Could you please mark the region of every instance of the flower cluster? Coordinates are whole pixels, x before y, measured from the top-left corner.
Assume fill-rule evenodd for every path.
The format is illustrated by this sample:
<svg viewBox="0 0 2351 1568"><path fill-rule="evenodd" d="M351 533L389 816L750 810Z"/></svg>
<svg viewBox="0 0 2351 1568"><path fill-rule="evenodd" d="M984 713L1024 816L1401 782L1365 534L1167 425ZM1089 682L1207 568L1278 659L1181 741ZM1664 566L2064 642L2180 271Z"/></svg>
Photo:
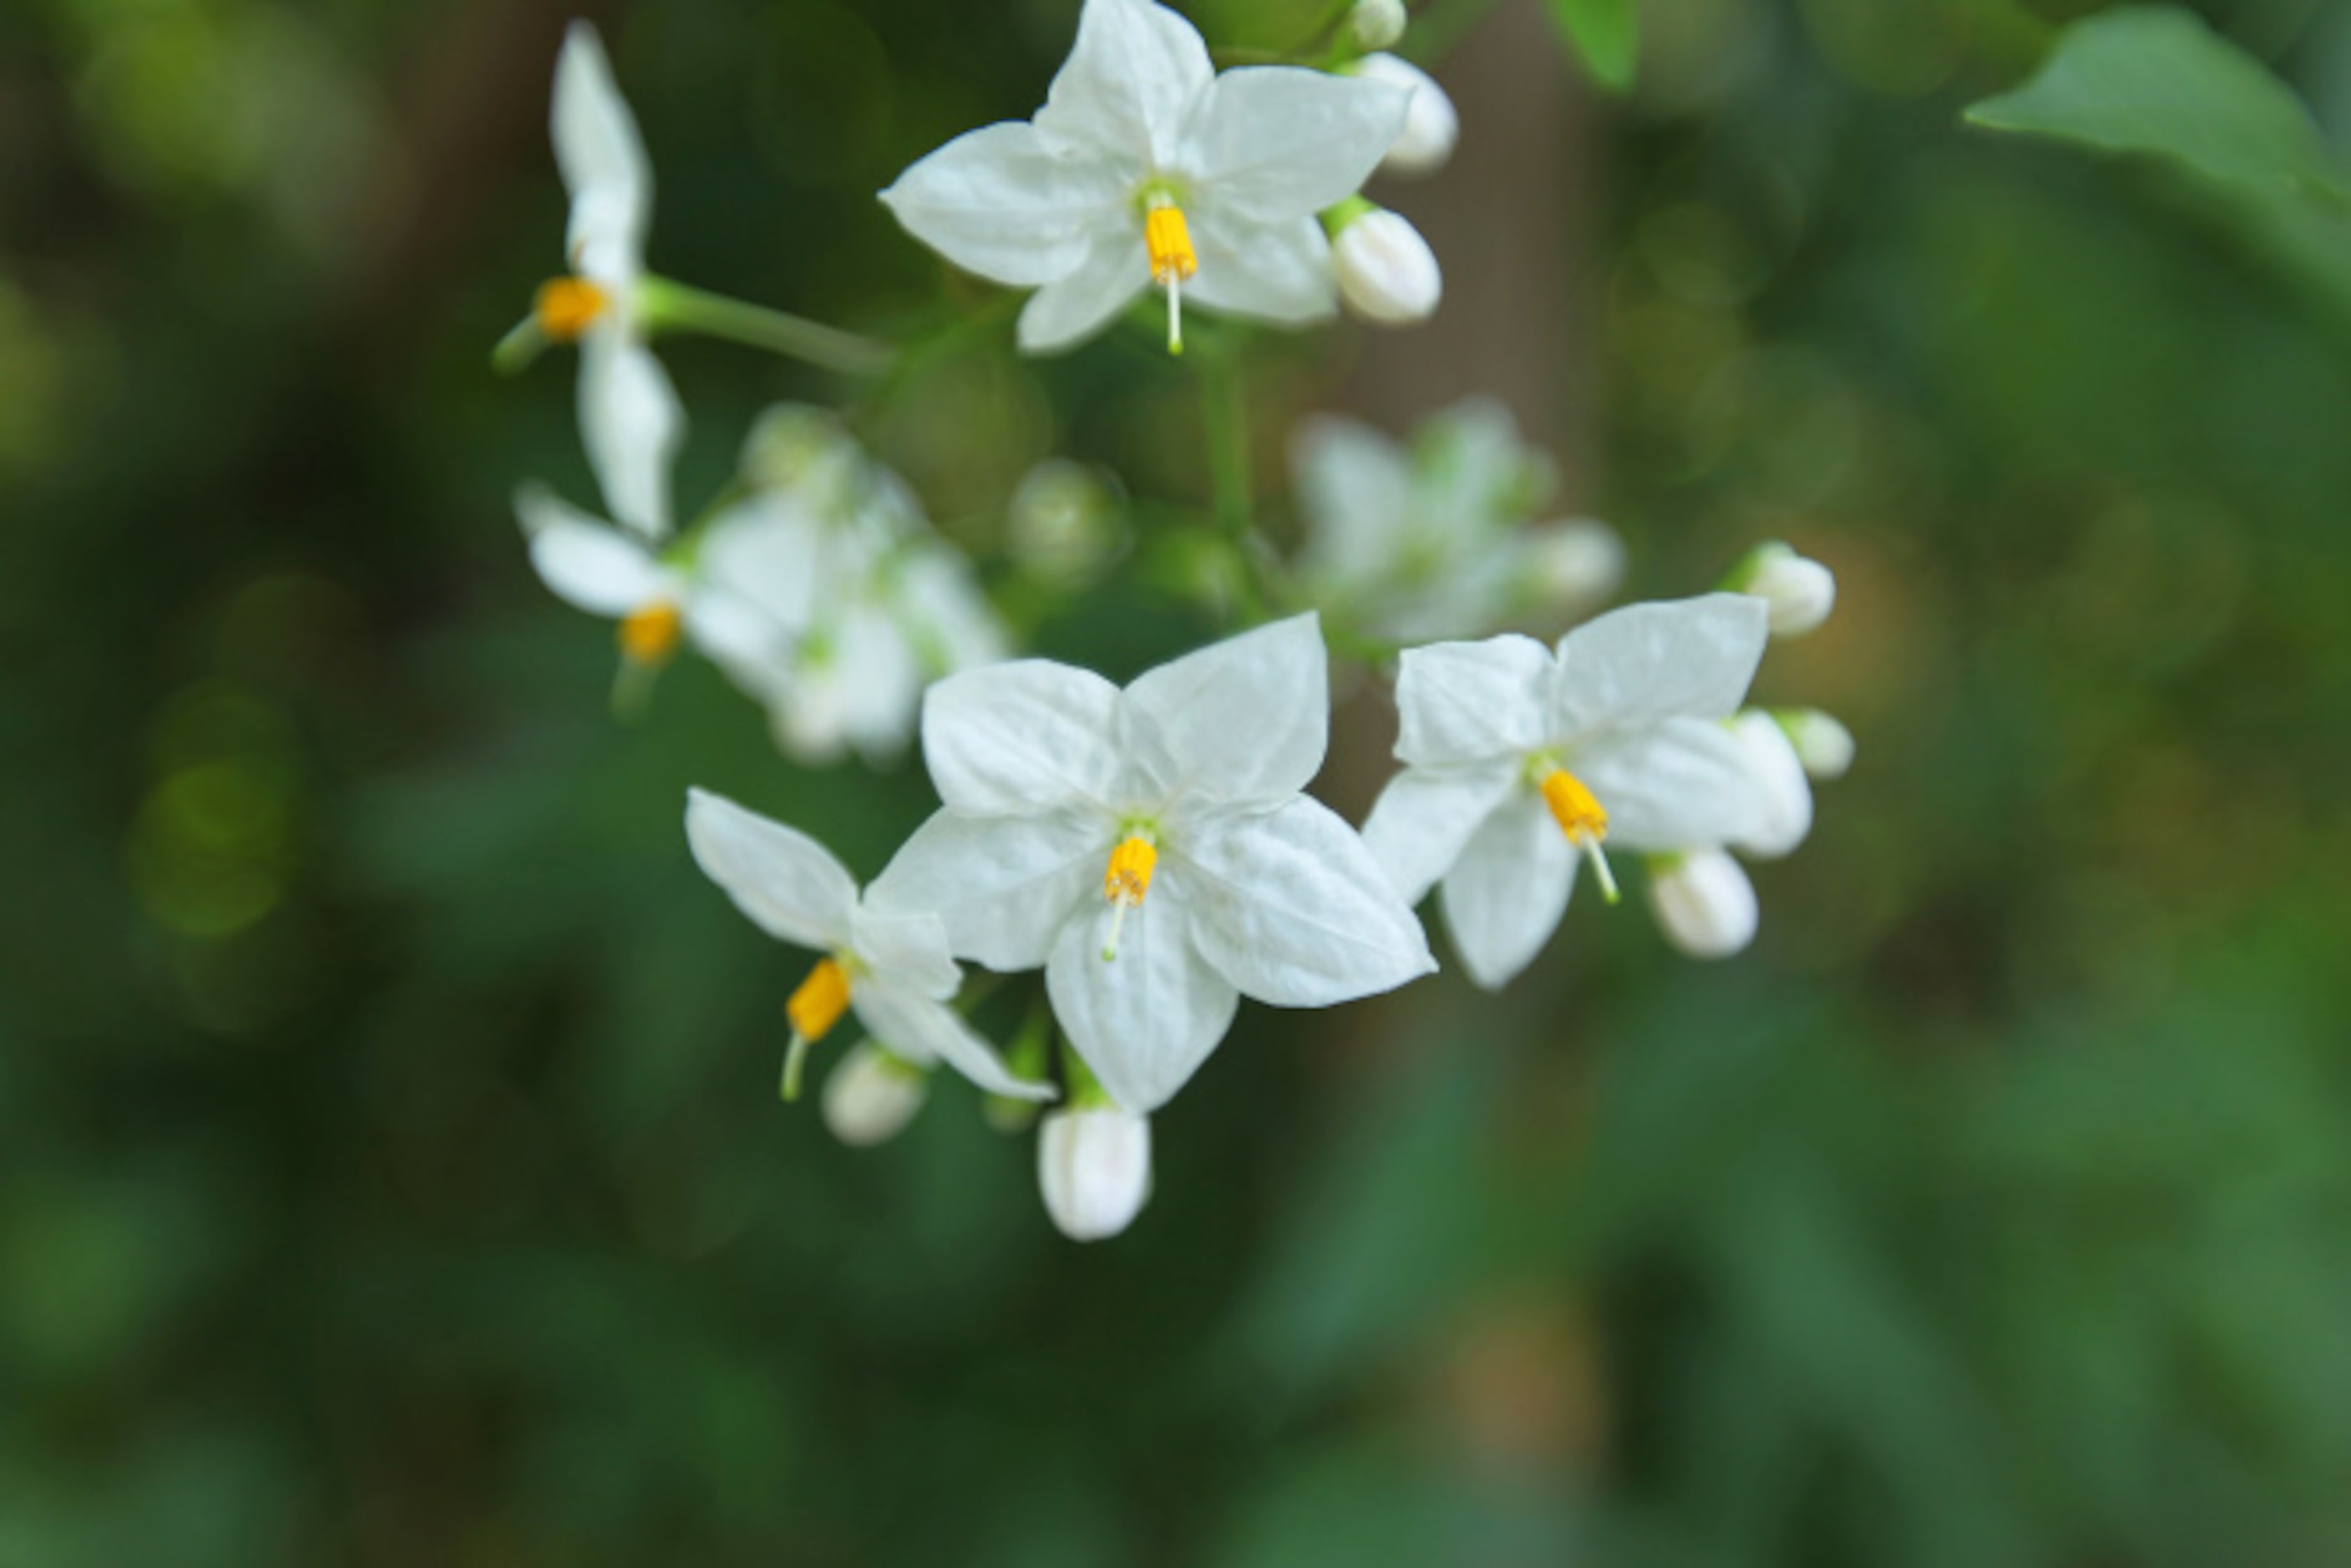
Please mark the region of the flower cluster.
<svg viewBox="0 0 2351 1568"><path fill-rule="evenodd" d="M1853 738L1823 713L1746 707L1768 640L1818 626L1835 597L1828 569L1778 544L1760 548L1711 595L1601 613L1548 645L1509 627L1561 630L1604 603L1624 574L1624 545L1604 524L1548 518L1555 476L1498 406L1474 400L1432 419L1407 446L1333 416L1306 421L1290 443L1303 542L1285 571L1242 514L1213 536L1250 586L1246 628L1127 682L1016 651L968 560L925 520L916 493L824 410L788 405L760 417L720 498L681 528L669 493L684 414L650 345L658 330L708 330L851 371L879 369L891 351L811 322L700 293L645 270L650 164L592 31L578 26L559 63L553 130L572 206L569 265L500 350L514 364L557 342L580 346L581 433L613 523L531 486L517 501L537 571L559 597L619 623L623 707L689 645L768 708L780 749L800 762L889 761L915 739L939 805L863 888L815 836L698 788L688 792L685 837L695 862L756 926L811 956L785 1004L784 1098L798 1098L810 1054L852 1018L864 1033L830 1069L822 1114L843 1142L878 1144L908 1125L942 1065L977 1086L998 1126L1035 1130L1040 1189L1055 1225L1081 1241L1125 1230L1150 1195L1153 1122L1216 1054L1247 998L1275 1009L1329 1008L1399 989L1439 967L1415 907L1434 888L1454 954L1474 984L1499 988L1530 967L1559 926L1584 868L1615 903L1614 854L1641 857L1650 905L1669 940L1695 956L1725 957L1753 939L1758 900L1739 858L1786 855L1812 826L1812 783L1849 764ZM967 271L1030 291L1015 334L1028 352L1071 349L1160 288L1169 348L1181 350L1183 302L1248 321L1301 327L1345 306L1380 324L1425 318L1442 292L1435 255L1410 224L1360 195L1373 172L1426 173L1445 161L1460 130L1453 107L1428 76L1388 53L1407 24L1395 0L1362 0L1312 63L1215 70L1199 33L1153 0L1085 0L1074 48L1034 119L969 131L913 165L881 197L905 228ZM1008 546L1033 582L1074 594L1101 579L1122 545L1109 480L1054 459L1008 502ZM1328 751L1332 645L1395 679L1401 768L1360 830L1308 793ZM993 981L966 987L966 964L1028 981L1028 1021L1001 1053L972 1022ZM1219 490L1246 503L1247 475L1226 469Z"/></svg>

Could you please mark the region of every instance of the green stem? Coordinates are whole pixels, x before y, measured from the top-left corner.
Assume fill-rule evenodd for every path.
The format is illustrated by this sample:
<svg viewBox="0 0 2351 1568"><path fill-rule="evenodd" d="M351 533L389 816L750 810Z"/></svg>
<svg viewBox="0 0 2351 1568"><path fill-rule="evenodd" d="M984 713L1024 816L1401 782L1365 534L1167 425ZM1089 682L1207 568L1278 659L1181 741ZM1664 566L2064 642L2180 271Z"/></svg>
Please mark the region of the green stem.
<svg viewBox="0 0 2351 1568"><path fill-rule="evenodd" d="M646 319L654 328L698 332L765 349L853 376L879 376L891 368L896 352L883 343L781 311L744 302L650 275L639 284L639 299Z"/></svg>

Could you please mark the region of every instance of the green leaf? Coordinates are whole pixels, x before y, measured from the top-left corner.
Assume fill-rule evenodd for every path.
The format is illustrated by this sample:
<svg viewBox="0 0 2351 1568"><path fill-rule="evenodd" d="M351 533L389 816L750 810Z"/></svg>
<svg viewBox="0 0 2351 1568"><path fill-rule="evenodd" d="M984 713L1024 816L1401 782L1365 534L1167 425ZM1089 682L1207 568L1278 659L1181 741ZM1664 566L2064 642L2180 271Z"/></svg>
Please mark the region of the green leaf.
<svg viewBox="0 0 2351 1568"><path fill-rule="evenodd" d="M1549 0L1549 12L1566 40L1598 81L1612 91L1628 91L1634 81L1638 53L1639 29L1636 0Z"/></svg>

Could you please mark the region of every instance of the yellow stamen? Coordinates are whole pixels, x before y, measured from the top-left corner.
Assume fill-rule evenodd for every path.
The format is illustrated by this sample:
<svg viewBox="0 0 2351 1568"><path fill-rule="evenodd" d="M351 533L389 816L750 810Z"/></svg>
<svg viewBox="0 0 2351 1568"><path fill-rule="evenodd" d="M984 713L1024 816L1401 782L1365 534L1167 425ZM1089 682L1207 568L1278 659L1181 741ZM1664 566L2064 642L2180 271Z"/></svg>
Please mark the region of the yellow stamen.
<svg viewBox="0 0 2351 1568"><path fill-rule="evenodd" d="M674 603L664 599L653 601L631 612L620 622L619 641L625 658L634 665L654 669L669 661L680 645L683 630L682 612Z"/></svg>
<svg viewBox="0 0 2351 1568"><path fill-rule="evenodd" d="M780 1097L787 1102L796 1101L800 1094L803 1067L810 1046L832 1029L849 1005L851 987L848 972L838 961L828 957L818 963L789 998L785 1010L793 1030L781 1076Z"/></svg>
<svg viewBox="0 0 2351 1568"><path fill-rule="evenodd" d="M1181 321L1181 284L1196 274L1197 259L1183 211L1170 201L1160 197L1146 210L1144 236L1153 282L1168 289L1169 349L1172 354L1182 353Z"/></svg>
<svg viewBox="0 0 2351 1568"><path fill-rule="evenodd" d="M541 332L551 341L566 343L576 341L609 307L611 301L605 291L595 284L579 276L565 276L549 280L538 290L532 314Z"/></svg>
<svg viewBox="0 0 2351 1568"><path fill-rule="evenodd" d="M1553 768L1541 778L1540 786L1549 810L1567 840L1589 858L1606 901L1613 905L1618 901L1619 892L1602 846L1608 829L1608 813L1584 784L1562 769Z"/></svg>
<svg viewBox="0 0 2351 1568"><path fill-rule="evenodd" d="M1118 941L1127 912L1143 905L1158 859L1155 844L1148 837L1137 833L1125 838L1113 850L1104 875L1103 896L1112 908L1111 928L1102 953L1104 962L1115 960Z"/></svg>

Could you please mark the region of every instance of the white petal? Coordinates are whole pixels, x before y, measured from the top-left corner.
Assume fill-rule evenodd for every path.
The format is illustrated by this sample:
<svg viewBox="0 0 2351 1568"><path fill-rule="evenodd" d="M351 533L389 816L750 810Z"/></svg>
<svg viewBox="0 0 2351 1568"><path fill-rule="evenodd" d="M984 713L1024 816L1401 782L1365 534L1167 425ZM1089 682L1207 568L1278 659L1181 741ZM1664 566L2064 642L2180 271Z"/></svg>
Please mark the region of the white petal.
<svg viewBox="0 0 2351 1568"><path fill-rule="evenodd" d="M584 445L614 519L650 538L661 539L670 528L669 481L671 467L684 432L684 412L676 393L660 362L644 344L617 327L591 331L580 343L579 408Z"/></svg>
<svg viewBox="0 0 2351 1568"><path fill-rule="evenodd" d="M945 545L911 551L902 561L897 584L897 607L928 674L944 676L1004 660L1009 654L1010 637L961 553Z"/></svg>
<svg viewBox="0 0 2351 1568"><path fill-rule="evenodd" d="M1199 32L1179 14L1147 0L1085 0L1072 52L1050 85L1048 104L1035 115L1035 126L1048 140L1072 151L1093 150L1114 155L1134 174L1171 164L1196 101L1209 88L1216 73Z"/></svg>
<svg viewBox="0 0 2351 1568"><path fill-rule="evenodd" d="M1029 299L1019 320L1017 337L1021 350L1034 354L1054 353L1071 347L1098 332L1150 284L1148 254L1139 233L1106 232L1094 237L1081 261L1071 270L1044 286Z"/></svg>
<svg viewBox="0 0 2351 1568"><path fill-rule="evenodd" d="M700 581L754 605L785 636L804 633L814 618L828 576L821 524L803 510L769 495L737 504L714 522L703 536L695 556L695 573Z"/></svg>
<svg viewBox="0 0 2351 1568"><path fill-rule="evenodd" d="M1758 805L1755 825L1743 836L1728 841L1734 846L1767 859L1789 854L1807 837L1813 820L1813 800L1806 770L1789 735L1770 713L1750 709L1730 721L1729 732L1746 751L1749 776L1755 786Z"/></svg>
<svg viewBox="0 0 2351 1568"><path fill-rule="evenodd" d="M1752 884L1736 860L1719 849L1706 849L1677 857L1651 873L1647 891L1648 901L1662 930L1678 950L1690 956L1702 959L1727 958L1750 945L1759 926L1760 909Z"/></svg>
<svg viewBox="0 0 2351 1568"><path fill-rule="evenodd" d="M853 878L832 855L809 836L754 813L724 797L690 788L686 824L689 843L697 864L756 924L778 938L803 947L830 951L846 945L857 894Z"/></svg>
<svg viewBox="0 0 2351 1568"><path fill-rule="evenodd" d="M879 910L860 905L851 912L848 947L872 974L920 995L941 1002L954 995L963 976L952 957L945 925L935 913Z"/></svg>
<svg viewBox="0 0 2351 1568"><path fill-rule="evenodd" d="M688 594L684 609L684 627L695 646L755 696L763 696L772 689L775 672L789 652L790 638L776 620L746 597L699 582Z"/></svg>
<svg viewBox="0 0 2351 1568"><path fill-rule="evenodd" d="M1413 484L1412 470L1396 444L1371 427L1348 419L1322 415L1301 424L1290 445L1293 481L1310 528L1303 557L1312 571L1328 577L1373 576L1387 566L1407 535Z"/></svg>
<svg viewBox="0 0 2351 1568"><path fill-rule="evenodd" d="M883 1045L916 1060L940 1060L987 1093L1031 1101L1050 1100L1057 1092L1050 1085L1017 1077L1005 1066L993 1049L951 1007L887 981L872 980L852 986L851 1004L871 1034Z"/></svg>
<svg viewBox="0 0 2351 1568"><path fill-rule="evenodd" d="M1289 327L1326 319L1335 312L1337 294L1330 245L1319 223L1311 217L1262 225L1205 210L1192 230L1200 270L1183 288L1187 301L1228 314Z"/></svg>
<svg viewBox="0 0 2351 1568"><path fill-rule="evenodd" d="M1115 790L1120 771L1113 731L1119 700L1118 689L1094 673L1049 660L1027 659L967 671L933 684L924 700L922 723L925 759L939 797L950 808L975 815L1025 813L1090 804L1103 807Z"/></svg>
<svg viewBox="0 0 2351 1568"><path fill-rule="evenodd" d="M1569 633L1559 644L1559 666L1551 708L1551 732L1563 739L1676 716L1712 720L1728 716L1742 701L1768 640L1768 615L1762 602L1742 594L1718 593L1677 601L1634 605L1610 612Z"/></svg>
<svg viewBox="0 0 2351 1568"><path fill-rule="evenodd" d="M1230 638L1146 672L1124 690L1120 705L1120 720L1129 760L1162 802L1190 798L1220 803L1276 802L1303 789L1320 769L1326 752L1329 708L1327 656L1317 618L1311 611Z"/></svg>
<svg viewBox="0 0 2351 1568"><path fill-rule="evenodd" d="M1413 94L1391 82L1296 67L1259 67L1226 71L1197 105L1183 152L1183 171L1195 177L1216 207L1263 223L1311 216L1357 192L1403 130Z"/></svg>
<svg viewBox="0 0 2351 1568"><path fill-rule="evenodd" d="M933 815L902 847L869 890L868 906L880 911L935 911L945 925L952 951L1003 972L1040 967L1071 911L1083 904L1101 905L1102 880L1113 846L1113 826L1100 819L1071 812L1018 817L968 817L944 810Z"/></svg>
<svg viewBox="0 0 2351 1568"><path fill-rule="evenodd" d="M1519 785L1520 764L1508 760L1497 763L1441 769L1406 769L1385 786L1362 832L1365 845L1401 898L1415 905L1450 870L1477 828Z"/></svg>
<svg viewBox="0 0 2351 1568"><path fill-rule="evenodd" d="M1539 796L1530 792L1513 796L1487 818L1441 885L1440 902L1453 945L1474 983L1497 991L1524 970L1555 930L1569 901L1579 859Z"/></svg>
<svg viewBox="0 0 2351 1568"><path fill-rule="evenodd" d="M1523 757L1546 742L1544 702L1555 668L1550 651L1531 639L1512 633L1477 642L1447 642L1405 651L1395 689L1401 725L1395 754L1410 766L1431 767Z"/></svg>
<svg viewBox="0 0 2351 1568"><path fill-rule="evenodd" d="M658 597L670 580L666 573L642 544L580 512L542 489L532 487L519 493L515 503L526 532L533 566L552 592L569 604L596 615L622 617Z"/></svg>
<svg viewBox="0 0 2351 1568"><path fill-rule="evenodd" d="M1608 846L1656 852L1742 843L1766 830L1764 796L1751 772L1749 749L1719 721L1678 718L1664 721L1604 747L1568 753L1563 764L1590 789L1608 814Z"/></svg>
<svg viewBox="0 0 2351 1568"><path fill-rule="evenodd" d="M1046 971L1049 999L1066 1035L1120 1107L1141 1116L1155 1110L1179 1091L1225 1036L1238 1007L1238 992L1196 950L1189 938L1187 915L1176 887L1161 888L1156 878L1151 895L1124 919L1114 960L1102 957L1109 926L1109 907L1097 899L1067 920L1054 945Z"/></svg>
<svg viewBox="0 0 2351 1568"><path fill-rule="evenodd" d="M1196 947L1242 993L1280 1007L1322 1007L1392 990L1436 969L1422 926L1396 893L1356 832L1327 806L1298 796L1273 811L1223 814L1195 825L1169 852L1184 866L1183 887L1192 906L1192 937Z"/></svg>
<svg viewBox="0 0 2351 1568"><path fill-rule="evenodd" d="M1048 1213L1062 1234L1080 1241L1103 1240L1122 1232L1132 1223L1149 1196L1151 1186L1151 1147L1149 1121L1112 1107L1092 1106L1048 1113L1040 1123L1038 1146L1040 1188Z"/></svg>
<svg viewBox="0 0 2351 1568"><path fill-rule="evenodd" d="M1458 116L1449 97L1426 71L1389 53L1374 53L1361 57L1353 69L1364 78L1393 85L1409 93L1409 109L1381 165L1387 172L1405 175L1433 173L1449 159L1458 137Z"/></svg>
<svg viewBox="0 0 2351 1568"><path fill-rule="evenodd" d="M552 135L559 167L572 202L566 249L573 265L601 282L633 282L652 206L651 168L636 124L618 89L595 28L576 21L568 32L558 63L552 109Z"/></svg>
<svg viewBox="0 0 2351 1568"><path fill-rule="evenodd" d="M833 628L829 672L840 684L839 712L844 735L869 763L887 763L904 753L916 728L925 680L918 658L903 629L882 604L852 603Z"/></svg>
<svg viewBox="0 0 2351 1568"><path fill-rule="evenodd" d="M988 126L959 136L909 167L880 197L908 232L959 267L1002 284L1030 286L1045 284L1072 272L1088 254L1092 239L1105 227L1120 226L1127 218L1125 185L1102 161L1069 154L1049 144L1031 125L1016 122Z"/></svg>

